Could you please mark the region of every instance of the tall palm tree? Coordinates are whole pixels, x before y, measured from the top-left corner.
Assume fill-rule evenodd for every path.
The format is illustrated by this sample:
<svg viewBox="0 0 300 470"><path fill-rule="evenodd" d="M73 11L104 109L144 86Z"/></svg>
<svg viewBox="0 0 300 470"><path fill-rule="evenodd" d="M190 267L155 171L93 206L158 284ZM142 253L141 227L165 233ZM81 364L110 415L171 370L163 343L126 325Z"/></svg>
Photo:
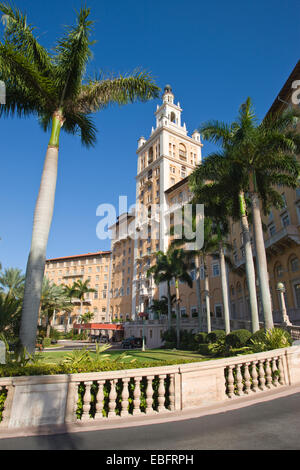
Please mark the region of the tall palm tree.
<svg viewBox="0 0 300 470"><path fill-rule="evenodd" d="M276 188L277 184L296 188L300 167L296 157L300 150L300 137L293 125L296 116L300 116L299 112L292 110L279 115L270 116L259 124L255 115L250 98L240 107L239 115L236 121L229 126L216 121L204 124L200 129L204 138L221 143L226 152L222 155L227 161L229 172L235 172L235 176L239 185L239 190L238 194L246 255L246 269L250 250L246 250L250 244L249 228L246 211L245 194L250 197L253 220L254 233L257 261L257 269L266 329L273 329L273 320L265 249L261 218L261 208L266 215L272 206L279 207L282 203L281 197ZM252 292L255 280L253 266L252 273Z"/></svg>
<svg viewBox="0 0 300 470"><path fill-rule="evenodd" d="M30 353L34 353L36 330L44 270L47 242L52 219L56 186L59 139L61 129L72 135L80 133L82 144L89 147L96 142L96 128L89 115L114 103L121 105L138 100L144 101L158 96L159 90L147 73L139 72L129 76L85 78L86 67L92 55L90 47L93 43L90 39L93 23L89 20L90 8L82 7L77 15L76 25L68 28L51 53L41 45L33 34L34 28L27 21L26 15L4 3L0 3L0 10L3 14L6 24L3 41L0 45L0 79L6 83L6 105L0 107L0 116L37 116L44 131L51 130L40 187L35 209L31 245L27 266L20 336L21 341Z"/></svg>
<svg viewBox="0 0 300 470"><path fill-rule="evenodd" d="M19 298L21 298L23 294L25 277L20 269L14 268L8 268L2 273L0 273L0 284L7 293L12 296Z"/></svg>

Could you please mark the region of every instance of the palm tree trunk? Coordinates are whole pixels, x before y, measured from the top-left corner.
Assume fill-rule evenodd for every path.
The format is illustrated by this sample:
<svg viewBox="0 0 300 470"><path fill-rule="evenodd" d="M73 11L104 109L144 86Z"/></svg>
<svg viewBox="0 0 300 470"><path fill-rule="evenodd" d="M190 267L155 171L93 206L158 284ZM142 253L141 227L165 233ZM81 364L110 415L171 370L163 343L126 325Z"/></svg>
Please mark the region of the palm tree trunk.
<svg viewBox="0 0 300 470"><path fill-rule="evenodd" d="M62 112L60 110L53 114L52 123L52 131L46 154L39 192L35 208L33 226L31 246L26 269L25 284L22 313L20 331L20 339L23 346L30 354L34 354L35 348L36 334L41 293L44 273L47 243L52 219L54 205L57 175L59 140L60 129L63 124Z"/></svg>
<svg viewBox="0 0 300 470"><path fill-rule="evenodd" d="M172 312L171 295L171 290L170 283L171 282L167 281L167 289L168 307L168 330L171 330L172 320Z"/></svg>
<svg viewBox="0 0 300 470"><path fill-rule="evenodd" d="M224 311L225 331L226 335L230 333L230 318L229 309L228 288L226 266L225 260L224 249L222 241L220 241L219 244L220 265L221 277L222 295Z"/></svg>
<svg viewBox="0 0 300 470"><path fill-rule="evenodd" d="M210 306L209 287L209 280L207 272L207 268L205 258L205 256L203 260L204 262L204 267L205 277L204 281L205 297L206 310L207 318L207 333L210 333L211 331L211 325Z"/></svg>
<svg viewBox="0 0 300 470"><path fill-rule="evenodd" d="M243 236L243 241L245 253L245 259L246 273L249 295L251 316L252 330L253 333L259 329L259 323L256 292L255 273L252 250L251 243L251 239L249 229L248 219L246 213L245 201L244 197L244 193L241 191L239 195L240 203L240 209L241 221Z"/></svg>
<svg viewBox="0 0 300 470"><path fill-rule="evenodd" d="M268 330L274 328L273 318L272 313L272 308L269 283L266 254L262 226L261 217L258 197L256 193L251 193L251 203L253 220L253 224L256 248L257 263L257 267L260 289L262 306L264 315L265 325L265 329Z"/></svg>
<svg viewBox="0 0 300 470"><path fill-rule="evenodd" d="M196 294L197 300L198 320L198 328L199 332L201 331L202 327L202 311L201 292L200 272L200 254L197 254L195 257L196 277Z"/></svg>
<svg viewBox="0 0 300 470"><path fill-rule="evenodd" d="M176 328L177 340L176 345L177 343L177 349L179 349L180 343L180 304L179 287L179 283L178 279L175 280L176 296Z"/></svg>

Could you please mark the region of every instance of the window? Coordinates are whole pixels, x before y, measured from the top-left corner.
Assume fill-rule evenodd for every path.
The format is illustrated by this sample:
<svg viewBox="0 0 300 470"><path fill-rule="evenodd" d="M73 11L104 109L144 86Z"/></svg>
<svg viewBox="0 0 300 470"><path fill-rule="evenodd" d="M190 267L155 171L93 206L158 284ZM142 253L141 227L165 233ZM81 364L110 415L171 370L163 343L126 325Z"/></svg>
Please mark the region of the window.
<svg viewBox="0 0 300 470"><path fill-rule="evenodd" d="M197 307L191 307L191 315L192 317L196 317L198 316L198 312Z"/></svg>
<svg viewBox="0 0 300 470"><path fill-rule="evenodd" d="M296 300L296 304L297 308L300 308L300 284L296 284L295 286L294 284L294 288Z"/></svg>
<svg viewBox="0 0 300 470"><path fill-rule="evenodd" d="M278 277L282 277L283 275L283 269L282 265L277 265L276 270L276 276Z"/></svg>
<svg viewBox="0 0 300 470"><path fill-rule="evenodd" d="M222 314L223 310L222 305L215 305L215 314L216 318L222 318Z"/></svg>
<svg viewBox="0 0 300 470"><path fill-rule="evenodd" d="M290 223L289 215L290 214L286 213L282 215L281 220L283 227L285 227L291 224Z"/></svg>
<svg viewBox="0 0 300 470"><path fill-rule="evenodd" d="M287 203L285 193L282 193L281 195L283 203L283 208L286 208L287 207Z"/></svg>
<svg viewBox="0 0 300 470"><path fill-rule="evenodd" d="M185 144L179 144L179 156L180 160L186 161L187 159L187 154L186 149L184 145Z"/></svg>
<svg viewBox="0 0 300 470"><path fill-rule="evenodd" d="M276 228L274 224L270 224L272 225L269 225L268 230L269 228L269 233L271 237L276 233Z"/></svg>
<svg viewBox="0 0 300 470"><path fill-rule="evenodd" d="M186 177L186 167L185 166L181 166L181 177L184 178Z"/></svg>
<svg viewBox="0 0 300 470"><path fill-rule="evenodd" d="M184 307L180 309L180 316L182 317L186 317L187 316L186 313L186 307L185 309Z"/></svg>
<svg viewBox="0 0 300 470"><path fill-rule="evenodd" d="M220 275L220 270L219 263L215 264L214 263L212 267L213 273L213 277L216 277Z"/></svg>
<svg viewBox="0 0 300 470"><path fill-rule="evenodd" d="M299 261L297 257L293 258L292 258L290 262L291 270L293 272L297 272L299 269Z"/></svg>

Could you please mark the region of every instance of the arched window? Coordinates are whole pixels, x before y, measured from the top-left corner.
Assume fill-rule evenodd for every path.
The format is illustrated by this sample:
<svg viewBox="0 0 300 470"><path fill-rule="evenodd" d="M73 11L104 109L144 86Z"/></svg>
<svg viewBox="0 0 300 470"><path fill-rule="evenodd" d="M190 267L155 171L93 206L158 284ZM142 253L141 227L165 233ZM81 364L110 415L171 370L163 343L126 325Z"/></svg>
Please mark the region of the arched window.
<svg viewBox="0 0 300 470"><path fill-rule="evenodd" d="M299 269L299 261L297 257L293 257L290 261L290 265L292 273L293 272L297 272Z"/></svg>
<svg viewBox="0 0 300 470"><path fill-rule="evenodd" d="M170 120L171 122L176 123L176 116L174 112L171 112L170 116Z"/></svg>
<svg viewBox="0 0 300 470"><path fill-rule="evenodd" d="M278 277L282 277L283 275L283 268L281 264L278 264L275 269L275 275Z"/></svg>
<svg viewBox="0 0 300 470"><path fill-rule="evenodd" d="M187 159L187 155L186 148L184 144L180 143L179 146L179 156L180 160L186 161Z"/></svg>
<svg viewBox="0 0 300 470"><path fill-rule="evenodd" d="M152 146L149 150L148 155L148 164L152 163L153 159L153 148Z"/></svg>

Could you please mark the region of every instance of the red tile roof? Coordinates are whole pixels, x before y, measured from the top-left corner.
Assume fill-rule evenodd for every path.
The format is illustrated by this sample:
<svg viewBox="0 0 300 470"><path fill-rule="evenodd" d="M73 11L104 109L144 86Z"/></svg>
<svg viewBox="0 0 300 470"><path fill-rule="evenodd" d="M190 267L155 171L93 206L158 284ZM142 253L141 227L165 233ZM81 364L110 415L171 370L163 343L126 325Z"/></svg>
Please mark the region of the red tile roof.
<svg viewBox="0 0 300 470"><path fill-rule="evenodd" d="M47 259L46 262L49 261L54 261L59 260L76 258L83 257L100 255L105 254L109 254L112 252L110 251L98 251L100 252L96 252L90 253L82 254L70 256L59 257L55 258Z"/></svg>

